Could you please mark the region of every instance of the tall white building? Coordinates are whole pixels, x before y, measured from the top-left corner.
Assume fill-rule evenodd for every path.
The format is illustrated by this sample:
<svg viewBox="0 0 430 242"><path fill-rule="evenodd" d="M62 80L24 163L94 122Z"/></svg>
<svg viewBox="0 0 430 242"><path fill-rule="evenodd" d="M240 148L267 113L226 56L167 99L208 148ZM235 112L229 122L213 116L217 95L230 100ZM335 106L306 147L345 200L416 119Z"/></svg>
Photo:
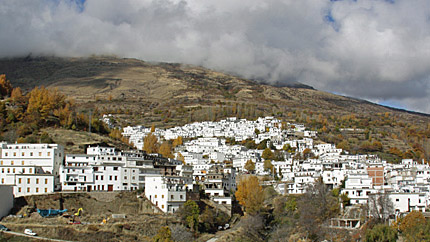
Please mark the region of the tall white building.
<svg viewBox="0 0 430 242"><path fill-rule="evenodd" d="M169 176L157 175L152 176L146 176L145 195L150 201L164 212L167 213L172 213L178 210L186 201L187 190L191 190L193 188L186 185L192 183L192 177Z"/></svg>
<svg viewBox="0 0 430 242"><path fill-rule="evenodd" d="M0 162L1 171L0 176L0 184L10 185L13 186L13 192L15 197L27 195L50 193L60 189L59 169L63 162L64 158L64 149L61 145L55 144L13 144L1 143Z"/></svg>

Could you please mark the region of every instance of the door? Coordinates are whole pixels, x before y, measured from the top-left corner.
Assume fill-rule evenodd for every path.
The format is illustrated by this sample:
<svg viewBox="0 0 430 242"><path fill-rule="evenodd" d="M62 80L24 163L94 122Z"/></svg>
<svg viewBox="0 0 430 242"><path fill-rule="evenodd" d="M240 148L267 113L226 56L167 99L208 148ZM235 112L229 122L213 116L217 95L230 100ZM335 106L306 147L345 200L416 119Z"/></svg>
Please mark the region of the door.
<svg viewBox="0 0 430 242"><path fill-rule="evenodd" d="M108 185L108 191L113 191L113 185Z"/></svg>

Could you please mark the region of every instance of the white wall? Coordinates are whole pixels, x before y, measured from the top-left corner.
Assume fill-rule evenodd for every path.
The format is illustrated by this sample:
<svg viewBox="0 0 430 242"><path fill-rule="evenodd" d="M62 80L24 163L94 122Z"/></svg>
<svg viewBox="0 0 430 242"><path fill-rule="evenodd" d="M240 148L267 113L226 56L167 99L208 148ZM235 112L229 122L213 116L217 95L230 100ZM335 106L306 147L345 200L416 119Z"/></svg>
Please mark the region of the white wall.
<svg viewBox="0 0 430 242"><path fill-rule="evenodd" d="M10 186L0 185L0 195L1 193L0 200L0 219L3 217L8 215L13 206L14 200L13 194L13 190L12 186Z"/></svg>

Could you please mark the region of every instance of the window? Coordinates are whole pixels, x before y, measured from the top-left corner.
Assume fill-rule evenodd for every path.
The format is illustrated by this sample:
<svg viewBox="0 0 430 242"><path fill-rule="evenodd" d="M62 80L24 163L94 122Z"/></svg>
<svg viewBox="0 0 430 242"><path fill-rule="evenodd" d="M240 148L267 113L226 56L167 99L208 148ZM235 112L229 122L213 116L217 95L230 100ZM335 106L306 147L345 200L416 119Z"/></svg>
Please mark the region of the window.
<svg viewBox="0 0 430 242"><path fill-rule="evenodd" d="M22 173L25 173L25 168L23 168L22 171Z"/></svg>
<svg viewBox="0 0 430 242"><path fill-rule="evenodd" d="M98 175L96 175L95 178L95 180L98 180Z"/></svg>
<svg viewBox="0 0 430 242"><path fill-rule="evenodd" d="M109 180L112 180L112 176L109 176Z"/></svg>
<svg viewBox="0 0 430 242"><path fill-rule="evenodd" d="M3 161L4 160L0 161L0 165L3 165Z"/></svg>
<svg viewBox="0 0 430 242"><path fill-rule="evenodd" d="M21 184L22 180L22 178L19 178L18 180L18 184Z"/></svg>
<svg viewBox="0 0 430 242"><path fill-rule="evenodd" d="M14 165L14 161L11 161L11 165Z"/></svg>
<svg viewBox="0 0 430 242"><path fill-rule="evenodd" d="M22 152L22 156L25 156L25 154L26 153Z"/></svg>
<svg viewBox="0 0 430 242"><path fill-rule="evenodd" d="M164 209L164 205L162 205L162 209Z"/></svg>
<svg viewBox="0 0 430 242"><path fill-rule="evenodd" d="M48 191L47 188L44 188L45 193L49 192Z"/></svg>
<svg viewBox="0 0 430 242"><path fill-rule="evenodd" d="M3 185L4 183L4 179L3 177L1 181L2 183Z"/></svg>
<svg viewBox="0 0 430 242"><path fill-rule="evenodd" d="M100 180L103 180L104 179L103 174L101 177L100 175ZM102 190L104 190L103 187Z"/></svg>
<svg viewBox="0 0 430 242"><path fill-rule="evenodd" d="M24 165L24 161L22 161L21 164Z"/></svg>
<svg viewBox="0 0 430 242"><path fill-rule="evenodd" d="M13 156L16 156L16 152L15 153L14 151Z"/></svg>
<svg viewBox="0 0 430 242"><path fill-rule="evenodd" d="M33 152L30 152L30 156L33 156Z"/></svg>
<svg viewBox="0 0 430 242"><path fill-rule="evenodd" d="M29 173L32 173L32 169L31 167Z"/></svg>
<svg viewBox="0 0 430 242"><path fill-rule="evenodd" d="M180 199L183 199L183 195L180 195Z"/></svg>
<svg viewBox="0 0 430 242"><path fill-rule="evenodd" d="M2 173L4 173L4 168L2 168Z"/></svg>
<svg viewBox="0 0 430 242"><path fill-rule="evenodd" d="M7 173L10 173L10 168L7 168Z"/></svg>
<svg viewBox="0 0 430 242"><path fill-rule="evenodd" d="M48 179L45 179L45 184L48 184Z"/></svg>
<svg viewBox="0 0 430 242"><path fill-rule="evenodd" d="M42 156L42 152L39 152L39 156Z"/></svg>
<svg viewBox="0 0 430 242"><path fill-rule="evenodd" d="M171 199L174 199L174 195L171 195Z"/></svg>
<svg viewBox="0 0 430 242"><path fill-rule="evenodd" d="M39 191L39 188L37 186L36 188L36 193L40 192Z"/></svg>
<svg viewBox="0 0 430 242"><path fill-rule="evenodd" d="M157 198L157 195L153 196L156 198Z"/></svg>
<svg viewBox="0 0 430 242"><path fill-rule="evenodd" d="M8 153L6 151L5 156L8 156Z"/></svg>
<svg viewBox="0 0 430 242"><path fill-rule="evenodd" d="M30 188L28 186L27 191L27 193L30 193Z"/></svg>
<svg viewBox="0 0 430 242"><path fill-rule="evenodd" d="M115 176L115 181L117 181L117 176Z"/></svg>
<svg viewBox="0 0 430 242"><path fill-rule="evenodd" d="M164 195L162 195L162 198L164 198Z"/></svg>
<svg viewBox="0 0 430 242"><path fill-rule="evenodd" d="M50 152L47 152L47 155L50 156Z"/></svg>
<svg viewBox="0 0 430 242"><path fill-rule="evenodd" d="M127 176L124 176L124 180L127 180Z"/></svg>
<svg viewBox="0 0 430 242"><path fill-rule="evenodd" d="M21 188L20 186L18 189L19 194L20 193L22 189Z"/></svg>
<svg viewBox="0 0 430 242"><path fill-rule="evenodd" d="M15 168L13 168L13 173L15 173Z"/></svg>
<svg viewBox="0 0 430 242"><path fill-rule="evenodd" d="M396 202L399 202L399 199L396 199Z"/></svg>
<svg viewBox="0 0 430 242"><path fill-rule="evenodd" d="M36 178L36 184L39 184L39 178Z"/></svg>
<svg viewBox="0 0 430 242"><path fill-rule="evenodd" d="M113 170L117 171L118 169L118 167L113 167Z"/></svg>

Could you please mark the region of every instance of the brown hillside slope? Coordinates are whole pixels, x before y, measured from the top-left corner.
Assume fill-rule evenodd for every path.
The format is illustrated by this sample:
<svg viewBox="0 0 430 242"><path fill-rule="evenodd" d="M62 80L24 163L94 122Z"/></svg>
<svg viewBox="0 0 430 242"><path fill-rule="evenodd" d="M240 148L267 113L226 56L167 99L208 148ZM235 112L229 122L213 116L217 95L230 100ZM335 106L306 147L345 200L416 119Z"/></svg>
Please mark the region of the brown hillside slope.
<svg viewBox="0 0 430 242"><path fill-rule="evenodd" d="M430 147L426 147L430 136L429 115L403 111L389 108L361 100L345 97L311 89L281 87L259 84L252 81L202 68L188 65L159 63L149 63L134 59L123 59L111 57L71 58L39 57L39 58L0 59L0 73L5 73L14 86L19 86L27 90L35 86L42 85L56 88L75 99L85 109L97 109L102 112L115 113L115 118L121 125L134 124L155 125L159 127L168 127L193 121L214 120L230 116L245 118L254 118L265 115L273 115L283 119L301 122L326 134L325 141L337 143L347 139L347 146L356 151L365 140L372 142L376 140L383 142L385 152L396 146L403 152L411 150L417 158L430 156ZM341 132L342 128L356 128L365 129L365 135L362 131L353 133ZM417 150L422 153L416 155Z"/></svg>

